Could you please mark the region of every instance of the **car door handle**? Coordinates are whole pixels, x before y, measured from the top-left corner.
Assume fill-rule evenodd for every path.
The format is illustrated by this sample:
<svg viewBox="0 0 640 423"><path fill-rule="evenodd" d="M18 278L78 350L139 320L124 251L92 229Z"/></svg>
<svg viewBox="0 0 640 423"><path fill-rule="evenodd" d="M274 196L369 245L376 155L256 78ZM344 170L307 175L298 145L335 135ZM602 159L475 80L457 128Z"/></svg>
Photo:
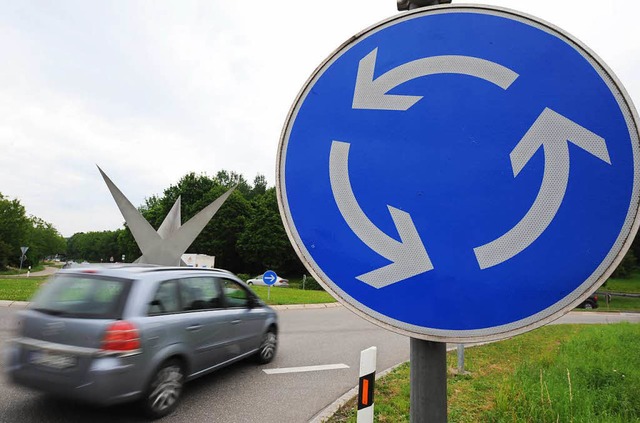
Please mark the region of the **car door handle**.
<svg viewBox="0 0 640 423"><path fill-rule="evenodd" d="M235 320L231 321L231 324L236 325L234 324L238 324L242 322L242 320L238 319L239 320Z"/></svg>
<svg viewBox="0 0 640 423"><path fill-rule="evenodd" d="M197 331L201 329L202 327L202 325L200 324L193 324L195 325L188 326L186 329L189 331Z"/></svg>

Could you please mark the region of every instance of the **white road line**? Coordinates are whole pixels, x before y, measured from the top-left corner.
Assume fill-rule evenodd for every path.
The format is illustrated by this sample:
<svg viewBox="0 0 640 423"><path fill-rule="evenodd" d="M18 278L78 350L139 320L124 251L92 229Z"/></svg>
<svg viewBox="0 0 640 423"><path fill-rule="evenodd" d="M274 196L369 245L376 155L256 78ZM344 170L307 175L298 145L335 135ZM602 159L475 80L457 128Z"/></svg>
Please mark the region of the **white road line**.
<svg viewBox="0 0 640 423"><path fill-rule="evenodd" d="M345 364L339 363L341 364L318 365L314 366L296 367L285 368L263 369L266 374L275 374L296 373L303 372L320 371L327 370L346 369L350 367Z"/></svg>

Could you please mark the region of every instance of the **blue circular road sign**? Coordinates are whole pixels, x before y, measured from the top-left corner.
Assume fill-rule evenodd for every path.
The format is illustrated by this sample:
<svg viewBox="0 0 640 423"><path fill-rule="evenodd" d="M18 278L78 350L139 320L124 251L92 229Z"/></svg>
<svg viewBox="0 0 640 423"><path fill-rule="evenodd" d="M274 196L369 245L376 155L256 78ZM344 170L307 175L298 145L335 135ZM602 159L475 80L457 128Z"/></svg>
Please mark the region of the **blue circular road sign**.
<svg viewBox="0 0 640 423"><path fill-rule="evenodd" d="M274 271L268 270L263 275L263 280L268 286L272 286L277 280L277 275Z"/></svg>
<svg viewBox="0 0 640 423"><path fill-rule="evenodd" d="M413 337L446 342L466 342L503 338L541 326L576 306L605 281L621 260L638 230L639 142L636 113L622 85L598 57L578 41L552 25L514 11L482 6L443 6L399 14L364 31L339 48L313 74L296 99L284 127L278 158L278 200L290 240L307 267L344 305L380 325Z"/></svg>

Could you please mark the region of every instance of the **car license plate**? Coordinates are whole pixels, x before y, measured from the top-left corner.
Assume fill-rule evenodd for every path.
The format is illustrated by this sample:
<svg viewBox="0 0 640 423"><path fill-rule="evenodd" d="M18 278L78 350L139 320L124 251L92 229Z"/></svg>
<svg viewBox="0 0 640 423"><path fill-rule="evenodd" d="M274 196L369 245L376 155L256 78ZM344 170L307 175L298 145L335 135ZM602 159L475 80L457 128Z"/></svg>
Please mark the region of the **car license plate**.
<svg viewBox="0 0 640 423"><path fill-rule="evenodd" d="M30 362L34 364L57 369L64 369L76 366L77 360L75 356L50 350L40 349L42 350L35 350L30 352Z"/></svg>

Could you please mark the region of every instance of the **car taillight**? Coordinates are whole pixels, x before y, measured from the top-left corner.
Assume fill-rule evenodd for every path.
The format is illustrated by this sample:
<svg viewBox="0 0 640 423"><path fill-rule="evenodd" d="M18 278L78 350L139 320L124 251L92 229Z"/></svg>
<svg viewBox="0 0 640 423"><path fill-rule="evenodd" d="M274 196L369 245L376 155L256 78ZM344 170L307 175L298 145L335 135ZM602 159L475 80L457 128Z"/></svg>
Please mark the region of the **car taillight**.
<svg viewBox="0 0 640 423"><path fill-rule="evenodd" d="M106 329L102 342L102 350L109 352L130 352L138 350L140 347L140 342L139 333L136 327L130 322L120 320L113 323Z"/></svg>
<svg viewBox="0 0 640 423"><path fill-rule="evenodd" d="M594 295L594 299L597 303L598 299L598 296L596 295Z"/></svg>

